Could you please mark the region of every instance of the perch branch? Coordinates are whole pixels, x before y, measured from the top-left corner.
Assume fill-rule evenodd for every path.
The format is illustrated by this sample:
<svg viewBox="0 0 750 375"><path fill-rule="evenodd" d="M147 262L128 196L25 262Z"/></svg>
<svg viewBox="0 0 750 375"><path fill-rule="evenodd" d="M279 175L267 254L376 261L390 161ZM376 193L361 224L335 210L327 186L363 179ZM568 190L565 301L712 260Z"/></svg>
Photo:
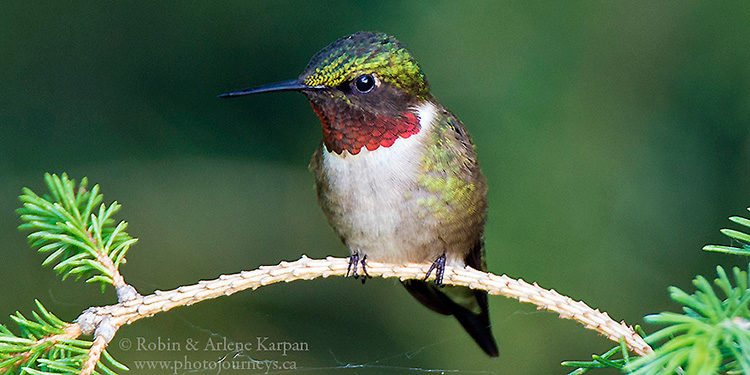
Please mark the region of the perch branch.
<svg viewBox="0 0 750 375"><path fill-rule="evenodd" d="M102 336L97 336L93 342L89 352L87 360L83 363L80 375L88 375L93 373L103 351L105 350L107 343L106 339Z"/></svg>
<svg viewBox="0 0 750 375"><path fill-rule="evenodd" d="M194 285L184 286L168 291L156 291L150 295L137 297L113 305L89 308L78 317L75 324L80 326L81 333L92 334L104 323L113 334L119 327L176 307L195 304L201 301L235 293L247 289L254 289L274 283L314 279L320 277L343 276L347 273L348 259L342 258L311 259L303 255L298 261L284 262L274 266L262 266L256 270L221 276L213 280L203 280ZM442 283L485 290L490 294L503 296L534 304L537 308L557 312L561 318L574 320L617 343L622 338L630 351L638 355L644 355L652 352L652 348L625 322L616 322L605 313L590 307L581 301L576 301L551 290L503 275L496 275L467 268L446 266ZM430 264L408 264L398 265L369 261L367 270L370 276L388 278L397 277L402 280L423 278Z"/></svg>
<svg viewBox="0 0 750 375"><path fill-rule="evenodd" d="M134 287L126 283L118 268L107 254L103 250L97 249L97 254L96 259L101 264L109 271L112 276L112 284L115 288L118 299L118 302L122 302L136 298L140 296Z"/></svg>

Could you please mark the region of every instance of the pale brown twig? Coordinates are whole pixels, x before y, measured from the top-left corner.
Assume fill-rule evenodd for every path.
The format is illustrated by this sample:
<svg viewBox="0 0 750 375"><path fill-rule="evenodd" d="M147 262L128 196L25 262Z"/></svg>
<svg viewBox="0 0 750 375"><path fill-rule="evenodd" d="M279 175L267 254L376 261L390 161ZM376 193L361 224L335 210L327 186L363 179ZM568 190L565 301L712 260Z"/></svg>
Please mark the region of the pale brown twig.
<svg viewBox="0 0 750 375"><path fill-rule="evenodd" d="M82 375L88 375L92 374L99 360L102 353L105 349L107 344L107 340L102 336L97 336L92 344L91 348L89 350L89 354L86 361L83 363L82 368L79 374Z"/></svg>
<svg viewBox="0 0 750 375"><path fill-rule="evenodd" d="M104 320L111 326L105 331L115 332L119 327L176 307L194 304L201 301L235 293L247 289L254 289L274 283L334 276L343 276L347 273L348 259L342 258L311 259L303 255L301 259L293 262L283 262L274 266L262 266L256 270L221 276L215 280L201 281L194 285L184 286L168 291L157 291L147 296L139 296L114 305L88 308L77 320L85 334L92 334L94 329L101 329L100 325ZM443 284L464 286L487 291L491 294L517 299L522 302L535 304L537 308L557 312L561 318L574 320L616 342L622 338L630 351L638 355L644 355L652 352L651 347L629 326L623 322L618 323L609 317L607 313L593 309L581 301L576 301L551 290L503 275L499 276L467 268L446 266L443 280ZM371 276L384 278L397 277L402 280L423 278L429 268L430 264L408 264L398 265L369 261L367 270Z"/></svg>
<svg viewBox="0 0 750 375"><path fill-rule="evenodd" d="M81 327L77 324L73 323L66 326L63 333L47 336L36 341L32 346L37 347L51 343L50 347L51 347L61 340L74 339L80 336L82 332ZM30 350L23 355L23 358L16 362L8 364L0 368L0 372L4 372L4 370L17 366L21 366L27 362L31 356L32 350Z"/></svg>
<svg viewBox="0 0 750 375"><path fill-rule="evenodd" d="M48 336L38 341L37 345L45 343L50 342L56 343L57 341L69 339L74 339L80 336L82 332L80 328L77 324L70 324L64 328L64 333Z"/></svg>

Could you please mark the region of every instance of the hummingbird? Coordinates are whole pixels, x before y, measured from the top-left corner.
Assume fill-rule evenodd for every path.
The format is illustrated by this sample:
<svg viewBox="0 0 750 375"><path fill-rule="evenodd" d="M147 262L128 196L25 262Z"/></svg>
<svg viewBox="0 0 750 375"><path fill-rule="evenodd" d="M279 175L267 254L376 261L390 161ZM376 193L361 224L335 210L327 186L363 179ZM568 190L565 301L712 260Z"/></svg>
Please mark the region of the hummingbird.
<svg viewBox="0 0 750 375"><path fill-rule="evenodd" d="M484 232L487 184L478 164L475 148L464 125L430 93L427 80L419 64L405 46L393 37L381 32L358 32L337 40L315 54L299 77L291 80L220 94L224 98L271 92L296 91L305 95L321 123L322 141L314 153L308 168L314 173L318 201L331 227L350 251L348 276L367 278L366 260L400 264L411 262L432 264L424 279L402 281L405 288L422 304L440 314L453 315L488 356L497 357L498 349L491 330L486 292L442 284L445 266L471 267L485 272ZM436 278L434 283L426 281L434 270Z"/></svg>

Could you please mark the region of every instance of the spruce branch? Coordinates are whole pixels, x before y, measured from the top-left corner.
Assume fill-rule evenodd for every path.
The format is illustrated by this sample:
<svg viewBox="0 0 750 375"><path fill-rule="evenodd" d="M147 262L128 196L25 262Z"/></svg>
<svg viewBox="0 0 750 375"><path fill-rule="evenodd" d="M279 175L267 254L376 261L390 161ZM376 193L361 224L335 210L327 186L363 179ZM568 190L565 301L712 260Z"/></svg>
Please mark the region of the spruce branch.
<svg viewBox="0 0 750 375"><path fill-rule="evenodd" d="M313 259L303 256L298 260L272 266L262 266L256 270L221 276L213 280L201 281L194 285L182 286L169 291L156 291L152 294L108 306L88 308L76 321L82 324L82 333L89 333L105 319L109 319L117 327L181 306L191 305L206 300L276 283L346 275L349 262L346 258ZM542 309L557 312L561 318L574 320L616 342L622 339L630 351L639 355L650 353L652 348L625 323L612 320L606 313L591 308L581 301L576 301L551 290L503 275L496 275L468 268L446 266L442 282L447 285L463 286L486 291L494 295L500 295L536 305L538 309ZM373 277L409 279L422 279L429 268L430 264L390 264L371 261L368 265L368 273Z"/></svg>
<svg viewBox="0 0 750 375"><path fill-rule="evenodd" d="M620 340L620 345L614 347L608 351L600 355L596 354L592 355L592 361L565 361L561 363L562 366L569 367L575 367L576 369L567 375L579 375L584 374L590 370L596 368L614 368L622 370L630 361L627 348L625 344L624 340ZM636 326L634 330L643 336L639 330L640 326ZM620 353L623 358L615 359L612 358Z"/></svg>
<svg viewBox="0 0 750 375"><path fill-rule="evenodd" d="M100 366L99 355L104 354L109 363L119 368L125 368L109 357L104 350L107 344L121 326L181 306L185 306L222 296L227 296L246 289L255 289L276 283L346 275L349 261L345 258L312 259L303 255L299 260L281 263L273 266L262 266L255 270L220 276L213 280L202 280L196 284L183 286L167 291L155 291L152 295L141 296L112 305L88 308L72 324L65 326L75 340L80 334L94 335L94 343L82 341L81 347L90 347L84 357L65 358L64 371L76 370L85 375L91 374L94 365ZM621 342L630 351L638 355L646 355L653 350L633 329L623 322L618 323L610 318L607 313L593 309L581 301L576 301L551 290L503 275L496 275L469 268L446 266L443 280L443 284L462 286L488 291L489 294L500 295L536 305L538 309L542 309L557 312L561 318L574 320L616 342ZM390 264L371 261L368 265L368 273L373 277L409 279L423 279L431 264ZM62 369L61 363L54 364ZM53 338L41 338L48 341Z"/></svg>
<svg viewBox="0 0 750 375"><path fill-rule="evenodd" d="M649 323L668 326L650 335L641 334L646 342L653 345L661 343L654 352L631 361L627 356L627 352L620 347L616 347L601 355L592 355L592 361L566 361L561 365L578 368L568 375L579 375L595 368L611 367L636 375L653 375L676 372L682 374L746 374L750 373L750 294L748 272L735 267L731 270L735 281L733 285L726 271L720 265L717 269L718 278L714 280L715 287L701 275L692 280L698 290L691 295L675 287L669 287L670 297L683 306L683 314L668 312L647 316L643 319ZM737 247L714 245L705 245L702 250L738 255L750 255L750 234L741 231L725 228L720 231L741 246ZM750 230L750 219L733 215L729 220L742 226L744 231ZM611 359L617 353L622 353L622 359ZM724 299L719 297L720 292L724 294Z"/></svg>
<svg viewBox="0 0 750 375"><path fill-rule="evenodd" d="M646 322L654 324L663 324L668 326L646 337L647 342L654 343L665 341L654 353L634 360L628 367L634 375L652 375L672 372L679 368L683 368L686 374L707 374L711 373L750 374L750 294L748 272L735 267L732 270L734 286L723 267L717 266L718 278L714 280L714 286L701 275L692 280L697 289L693 294L689 294L676 287L670 287L670 295L673 300L683 305L683 314L665 312L645 317ZM723 293L725 298L721 299L718 293Z"/></svg>
<svg viewBox="0 0 750 375"><path fill-rule="evenodd" d="M92 343L88 341L77 339L82 333L78 324L72 324L64 322L46 310L40 302L36 300L37 312L33 312L33 319L28 319L18 312L11 317L19 328L21 334L17 335L4 325L0 325L0 373L7 374L46 374L51 373L60 374L79 373L85 361L90 358L89 349ZM97 360L89 373L104 374L115 374L109 367L127 370L125 366L117 362L105 352L106 364Z"/></svg>
<svg viewBox="0 0 750 375"><path fill-rule="evenodd" d="M683 306L683 314L668 312L647 316L643 319L649 323L668 326L650 335L645 335L644 340L652 345L659 344L653 353L631 360L627 356L627 352L617 346L601 356L594 355L592 361L587 362L567 361L563 365L579 368L569 374L582 374L594 368L613 367L634 375L653 375L673 373L688 374L750 374L750 366L750 279L747 271L743 271L736 267L732 268L733 284L725 270L720 265L717 269L718 278L714 280L713 285L705 278L701 276L696 277L693 282L697 289L693 294L689 294L676 287L669 288L671 298ZM623 353L623 358L614 360L610 357L618 353Z"/></svg>
<svg viewBox="0 0 750 375"><path fill-rule="evenodd" d="M108 206L102 203L103 195L99 193L99 186L95 185L89 191L87 178L83 178L76 188L76 182L63 173L61 177L47 173L44 178L50 194L41 196L25 187L20 198L24 205L17 210L23 222L18 229L31 231L28 237L31 246L40 252L49 254L42 264L46 265L57 262L54 270L65 278L75 276L77 280L85 276L87 282L101 282L102 291L108 283L116 288L119 300L131 299L137 294L133 288L126 284L119 271L119 265L126 262L125 257L128 250L138 240L126 234L127 222L121 221L116 224L113 216L121 207L116 201Z"/></svg>
<svg viewBox="0 0 750 375"><path fill-rule="evenodd" d="M18 314L12 317L22 330L22 336L16 336L4 326L0 326L0 372L37 374L58 373L79 373L83 375L98 373L114 374L101 360L118 369L127 369L110 357L105 349L120 327L164 311L248 289L254 289L275 283L347 275L350 260L343 258L312 259L303 255L299 260L237 273L167 291L157 291L145 297L125 282L119 271L127 250L137 241L125 232L127 224L123 221L116 224L112 216L121 206L115 202L108 206L101 203L103 199L97 184L89 191L85 177L78 185L65 174L61 176L46 174L44 179L51 193L40 197L27 188L21 198L24 206L18 210L24 223L19 228L32 231L28 236L31 245L42 253L50 253L42 264L58 263L54 269L65 277L73 275L78 279L86 276L88 282L99 282L103 288L109 283L116 288L119 302L113 305L87 308L73 323L62 322L37 303L40 314L34 313L35 323ZM584 303L524 281L466 268L446 266L443 278L443 284L468 287L534 304L540 309L557 312L561 318L574 320L616 342L621 343L622 351L644 356L653 350L627 323L613 321L607 313L592 309ZM409 279L423 279L431 264L390 264L371 261L368 265L368 275L375 277ZM78 340L80 335L92 335L93 341Z"/></svg>
<svg viewBox="0 0 750 375"><path fill-rule="evenodd" d="M743 227L742 229L746 232L725 228L721 229L721 233L725 235L740 246L707 245L702 248L706 251L720 252L737 255L750 255L750 233L746 233L750 230L750 219L738 216L733 216L729 218L729 220ZM747 210L750 211L750 206Z"/></svg>

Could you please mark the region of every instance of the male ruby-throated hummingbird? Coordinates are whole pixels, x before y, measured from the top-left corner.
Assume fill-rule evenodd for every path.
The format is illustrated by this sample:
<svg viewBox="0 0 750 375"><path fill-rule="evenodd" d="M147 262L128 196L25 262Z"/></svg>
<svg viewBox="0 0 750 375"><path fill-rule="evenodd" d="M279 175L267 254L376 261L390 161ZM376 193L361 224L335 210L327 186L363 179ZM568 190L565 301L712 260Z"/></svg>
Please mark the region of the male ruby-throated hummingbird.
<svg viewBox="0 0 750 375"><path fill-rule="evenodd" d="M277 91L299 91L308 98L322 125L323 141L315 152L309 167L315 174L318 200L331 226L351 252L350 271L357 278L359 265L366 277L366 259L392 263L433 262L426 279L433 270L437 273L435 285L419 279L402 282L407 290L424 305L441 314L453 315L488 355L497 356L498 350L490 328L486 292L451 286L441 287L445 264L485 269L483 235L486 213L486 183L478 165L474 147L463 124L431 95L423 72L410 52L393 37L377 32L359 32L333 42L314 56L298 79L222 94L222 98Z"/></svg>

